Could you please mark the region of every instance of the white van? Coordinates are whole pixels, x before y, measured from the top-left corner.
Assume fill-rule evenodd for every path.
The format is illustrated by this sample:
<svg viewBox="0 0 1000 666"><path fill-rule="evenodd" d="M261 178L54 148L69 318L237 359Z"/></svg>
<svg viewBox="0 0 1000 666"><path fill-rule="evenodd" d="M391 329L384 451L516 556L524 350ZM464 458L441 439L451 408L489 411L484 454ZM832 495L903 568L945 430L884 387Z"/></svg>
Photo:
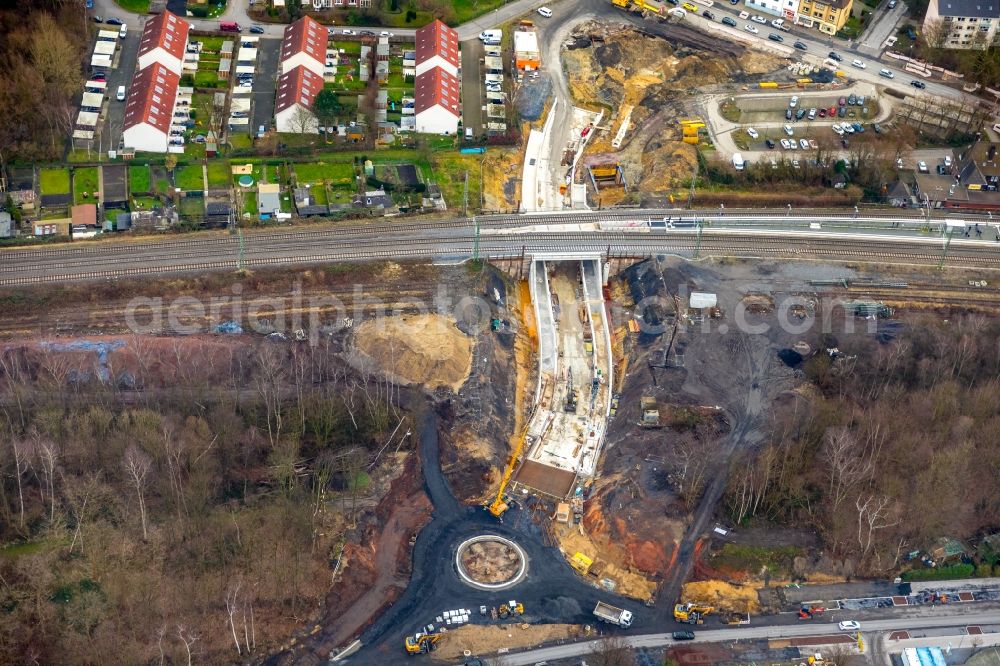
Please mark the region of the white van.
<svg viewBox="0 0 1000 666"><path fill-rule="evenodd" d="M502 35L502 31L497 29L492 30L486 30L480 33L479 38L484 44L491 45L498 45L501 43Z"/></svg>
<svg viewBox="0 0 1000 666"><path fill-rule="evenodd" d="M116 99L119 101L124 101L126 98L126 88L124 85L120 85L117 90Z"/></svg>
<svg viewBox="0 0 1000 666"><path fill-rule="evenodd" d="M128 27L127 25L123 23L120 27L119 34L119 38L121 39L125 39L127 35L127 31Z"/></svg>
<svg viewBox="0 0 1000 666"><path fill-rule="evenodd" d="M878 74L882 77L890 79L894 78L894 76L893 72L887 69L881 69Z"/></svg>

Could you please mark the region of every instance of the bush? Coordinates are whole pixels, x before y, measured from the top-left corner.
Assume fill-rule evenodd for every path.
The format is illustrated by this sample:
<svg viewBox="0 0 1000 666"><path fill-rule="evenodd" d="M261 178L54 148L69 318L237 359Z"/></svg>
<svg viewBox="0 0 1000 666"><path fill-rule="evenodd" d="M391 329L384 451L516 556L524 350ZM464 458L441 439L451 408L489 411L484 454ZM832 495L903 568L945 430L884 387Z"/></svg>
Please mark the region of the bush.
<svg viewBox="0 0 1000 666"><path fill-rule="evenodd" d="M416 11L412 9L408 9L405 15L405 23L409 23L416 19L417 15Z"/></svg>
<svg viewBox="0 0 1000 666"><path fill-rule="evenodd" d="M993 568L990 563L980 563L976 568L976 577L981 578L987 578L991 576Z"/></svg>
<svg viewBox="0 0 1000 666"><path fill-rule="evenodd" d="M192 17L197 18L201 18L203 19L209 17L209 11L207 7L200 7L196 6L194 7L188 7L188 11L192 12L191 13Z"/></svg>
<svg viewBox="0 0 1000 666"><path fill-rule="evenodd" d="M905 572L902 577L904 581L910 582L919 581L930 581L968 578L972 577L976 570L974 566L970 564L957 564L954 565L914 570Z"/></svg>

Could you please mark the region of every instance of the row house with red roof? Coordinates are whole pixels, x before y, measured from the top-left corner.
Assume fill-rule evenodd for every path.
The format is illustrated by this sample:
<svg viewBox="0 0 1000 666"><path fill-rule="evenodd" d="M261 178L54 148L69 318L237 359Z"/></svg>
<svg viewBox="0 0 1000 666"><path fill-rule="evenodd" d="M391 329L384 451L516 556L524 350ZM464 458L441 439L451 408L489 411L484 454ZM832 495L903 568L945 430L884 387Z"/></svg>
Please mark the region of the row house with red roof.
<svg viewBox="0 0 1000 666"><path fill-rule="evenodd" d="M185 51L187 47L190 24L171 13L166 11L146 22L141 39L137 59L137 69L126 99L122 139L123 145L137 151L168 153L170 143L170 132L174 117Z"/></svg>
<svg viewBox="0 0 1000 666"><path fill-rule="evenodd" d="M457 33L438 19L416 31L415 85L414 90L415 132L433 134L457 134L461 114L459 56Z"/></svg>
<svg viewBox="0 0 1000 666"><path fill-rule="evenodd" d="M319 124L312 110L313 102L324 84L324 73L328 33L328 29L307 15L285 28L280 53L280 74L276 91L275 122L277 131L293 133L318 133Z"/></svg>

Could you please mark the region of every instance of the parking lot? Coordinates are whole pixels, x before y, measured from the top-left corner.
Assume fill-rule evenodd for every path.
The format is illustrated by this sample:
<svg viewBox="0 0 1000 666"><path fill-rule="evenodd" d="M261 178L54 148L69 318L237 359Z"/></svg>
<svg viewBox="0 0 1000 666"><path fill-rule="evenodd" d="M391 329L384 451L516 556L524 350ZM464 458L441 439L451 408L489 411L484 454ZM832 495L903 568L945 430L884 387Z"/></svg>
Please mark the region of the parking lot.
<svg viewBox="0 0 1000 666"><path fill-rule="evenodd" d="M105 122L101 128L100 145L105 150L118 147L123 129L125 102L116 100L116 93L119 86L124 85L127 91L130 86L135 70L141 35L141 30L128 31L126 38L120 41L120 49L117 67L107 71L107 88L108 104Z"/></svg>
<svg viewBox="0 0 1000 666"><path fill-rule="evenodd" d="M477 136L482 133L482 125L483 105L485 104L482 62L484 55L483 43L478 39L472 39L461 43L462 91L462 103L463 125L467 129L471 128Z"/></svg>
<svg viewBox="0 0 1000 666"><path fill-rule="evenodd" d="M262 125L271 128L275 107L276 80L278 75L279 55L281 41L277 39L261 38L258 43L258 56L252 90L252 122L250 128L252 135Z"/></svg>

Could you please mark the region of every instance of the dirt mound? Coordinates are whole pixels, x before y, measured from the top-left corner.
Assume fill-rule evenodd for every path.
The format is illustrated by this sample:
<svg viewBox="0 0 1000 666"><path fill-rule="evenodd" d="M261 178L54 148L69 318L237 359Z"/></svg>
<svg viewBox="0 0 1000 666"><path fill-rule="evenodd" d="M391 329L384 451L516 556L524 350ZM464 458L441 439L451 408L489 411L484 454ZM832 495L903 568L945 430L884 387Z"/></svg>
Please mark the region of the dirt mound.
<svg viewBox="0 0 1000 666"><path fill-rule="evenodd" d="M518 573L521 565L521 557L515 548L511 545L498 540L481 540L473 543L466 547L461 556L461 567L472 579L478 582L488 584L496 584L508 582Z"/></svg>
<svg viewBox="0 0 1000 666"><path fill-rule="evenodd" d="M529 625L524 624L495 626L467 625L448 632L434 653L436 660L463 658L466 650L472 655L484 656L494 654L500 646L509 649L535 647L545 643L579 637L586 635L579 625L557 624Z"/></svg>
<svg viewBox="0 0 1000 666"><path fill-rule="evenodd" d="M756 588L749 585L737 585L717 580L711 580L688 583L684 584L682 590L682 600L709 604L722 611L745 613L760 613L760 604Z"/></svg>
<svg viewBox="0 0 1000 666"><path fill-rule="evenodd" d="M435 314L392 317L365 321L356 330L354 339L356 348L368 356L382 371L393 379L403 384L418 383L430 388L447 387L457 392L468 376L471 369L472 357L472 339L457 328L453 319Z"/></svg>

